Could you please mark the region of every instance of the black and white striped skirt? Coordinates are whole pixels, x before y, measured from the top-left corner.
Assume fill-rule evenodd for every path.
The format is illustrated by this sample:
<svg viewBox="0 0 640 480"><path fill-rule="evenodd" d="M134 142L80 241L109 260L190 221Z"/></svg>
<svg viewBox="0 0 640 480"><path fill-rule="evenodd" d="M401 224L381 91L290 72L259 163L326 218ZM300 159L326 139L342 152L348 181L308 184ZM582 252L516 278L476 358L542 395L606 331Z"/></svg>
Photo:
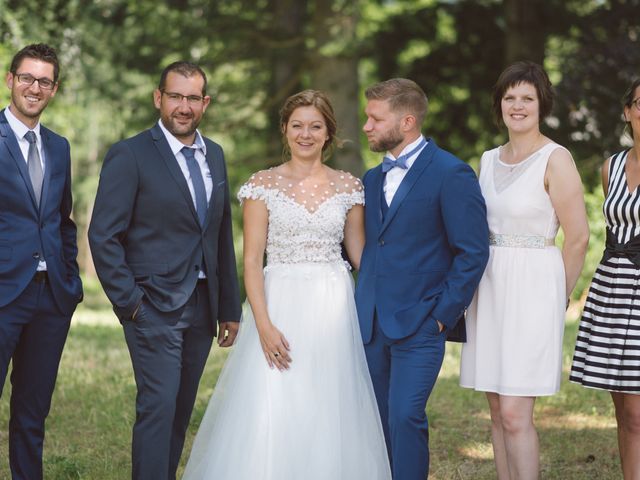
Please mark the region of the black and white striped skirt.
<svg viewBox="0 0 640 480"><path fill-rule="evenodd" d="M625 258L614 257L600 264L594 275L586 301L579 327L570 376L570 381L589 387L611 391L640 394L640 269Z"/></svg>

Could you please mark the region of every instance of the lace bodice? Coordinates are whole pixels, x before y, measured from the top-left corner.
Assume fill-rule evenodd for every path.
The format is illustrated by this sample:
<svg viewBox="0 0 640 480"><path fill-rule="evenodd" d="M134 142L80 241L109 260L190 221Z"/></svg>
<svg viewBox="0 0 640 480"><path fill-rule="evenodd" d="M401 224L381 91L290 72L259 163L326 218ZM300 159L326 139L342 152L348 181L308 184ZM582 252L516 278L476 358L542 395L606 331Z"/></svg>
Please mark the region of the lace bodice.
<svg viewBox="0 0 640 480"><path fill-rule="evenodd" d="M269 216L266 249L268 265L296 263L329 263L342 262L341 245L344 234L344 227L347 213L356 204L364 205L364 193L361 181L349 173L338 171L334 180L324 185L311 183L305 180L298 183L289 182L286 178L269 169L255 173L239 190L238 198L241 202L245 199L260 200L266 204Z"/></svg>

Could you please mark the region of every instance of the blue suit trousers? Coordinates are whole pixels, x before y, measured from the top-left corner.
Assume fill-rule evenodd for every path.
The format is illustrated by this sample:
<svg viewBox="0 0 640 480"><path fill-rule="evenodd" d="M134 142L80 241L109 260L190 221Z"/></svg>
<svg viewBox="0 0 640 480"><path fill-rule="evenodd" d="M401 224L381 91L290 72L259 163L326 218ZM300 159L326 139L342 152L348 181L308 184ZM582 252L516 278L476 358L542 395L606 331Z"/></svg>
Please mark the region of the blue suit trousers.
<svg viewBox="0 0 640 480"><path fill-rule="evenodd" d="M43 476L42 454L45 431L45 420L49 412L60 360L70 325L71 315L62 314L56 304L49 283L32 281L16 299L0 309L0 395L7 374L10 361L12 362L11 382L12 388L10 404L9 446L10 466L13 480L41 480Z"/></svg>
<svg viewBox="0 0 640 480"><path fill-rule="evenodd" d="M365 351L383 426L394 480L426 480L429 470L428 421L425 409L428 399L436 381L444 357L446 333L440 332L437 322L432 318L428 318L414 334L399 340L388 339L382 331L376 315L372 340L365 347Z"/></svg>
<svg viewBox="0 0 640 480"><path fill-rule="evenodd" d="M177 470L199 383L213 340L213 326L209 315L210 307L206 284L198 283L188 302L180 309L170 312L159 311L144 299L134 320L122 321L126 340L130 353L137 387L136 410L136 420L133 429L132 452L132 479L137 480L175 480Z"/></svg>

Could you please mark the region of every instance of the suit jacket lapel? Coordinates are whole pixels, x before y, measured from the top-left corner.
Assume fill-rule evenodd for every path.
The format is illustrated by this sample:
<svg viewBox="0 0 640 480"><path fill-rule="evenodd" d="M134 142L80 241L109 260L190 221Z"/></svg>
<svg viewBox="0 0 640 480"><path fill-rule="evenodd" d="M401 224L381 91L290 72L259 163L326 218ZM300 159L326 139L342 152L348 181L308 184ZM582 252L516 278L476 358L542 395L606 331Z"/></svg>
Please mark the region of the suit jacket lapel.
<svg viewBox="0 0 640 480"><path fill-rule="evenodd" d="M372 179L371 178L372 189L372 193L367 196L365 212L370 212L368 216L370 220L374 222L375 230L379 231L382 224L381 192L383 187L384 174L383 174L380 165L371 171Z"/></svg>
<svg viewBox="0 0 640 480"><path fill-rule="evenodd" d="M34 207L37 209L37 205L34 191L32 186L31 179L28 172L27 164L19 147L18 142L5 117L3 109L0 113L0 137L9 153L13 159L24 181Z"/></svg>
<svg viewBox="0 0 640 480"><path fill-rule="evenodd" d="M210 171L212 183L212 190L208 205L207 213L203 230L208 226L212 213L215 207L215 197L218 189L224 187L225 179L222 159L216 154L217 150L212 147L212 145L207 145L206 148L207 153L205 157Z"/></svg>
<svg viewBox="0 0 640 480"><path fill-rule="evenodd" d="M44 153L44 157L45 165L43 183L40 204L40 212L43 212L43 206L46 202L51 176L54 169L53 167L56 160L54 153L51 148L49 136L48 132L45 128L41 126L42 149Z"/></svg>
<svg viewBox="0 0 640 480"><path fill-rule="evenodd" d="M431 162L438 147L432 139L428 139L428 143L417 158L401 182L395 194L380 230L380 235L384 232L395 215L404 200L426 168Z"/></svg>
<svg viewBox="0 0 640 480"><path fill-rule="evenodd" d="M184 197L196 222L200 224L190 191L186 180L174 155L171 150L167 141L160 127L157 124L152 127L150 131L156 147L170 173Z"/></svg>

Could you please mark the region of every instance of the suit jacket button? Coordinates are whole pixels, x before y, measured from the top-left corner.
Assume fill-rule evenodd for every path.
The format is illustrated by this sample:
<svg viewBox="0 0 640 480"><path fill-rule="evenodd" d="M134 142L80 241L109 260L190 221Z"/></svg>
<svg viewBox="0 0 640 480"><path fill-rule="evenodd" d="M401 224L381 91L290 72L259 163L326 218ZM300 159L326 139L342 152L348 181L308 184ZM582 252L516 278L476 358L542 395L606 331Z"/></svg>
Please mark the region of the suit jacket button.
<svg viewBox="0 0 640 480"><path fill-rule="evenodd" d="M38 252L34 252L32 256L34 259L38 259L40 258L40 254Z"/></svg>
<svg viewBox="0 0 640 480"><path fill-rule="evenodd" d="M384 240L380 240L379 243L380 246L384 246L385 245L385 241Z"/></svg>

